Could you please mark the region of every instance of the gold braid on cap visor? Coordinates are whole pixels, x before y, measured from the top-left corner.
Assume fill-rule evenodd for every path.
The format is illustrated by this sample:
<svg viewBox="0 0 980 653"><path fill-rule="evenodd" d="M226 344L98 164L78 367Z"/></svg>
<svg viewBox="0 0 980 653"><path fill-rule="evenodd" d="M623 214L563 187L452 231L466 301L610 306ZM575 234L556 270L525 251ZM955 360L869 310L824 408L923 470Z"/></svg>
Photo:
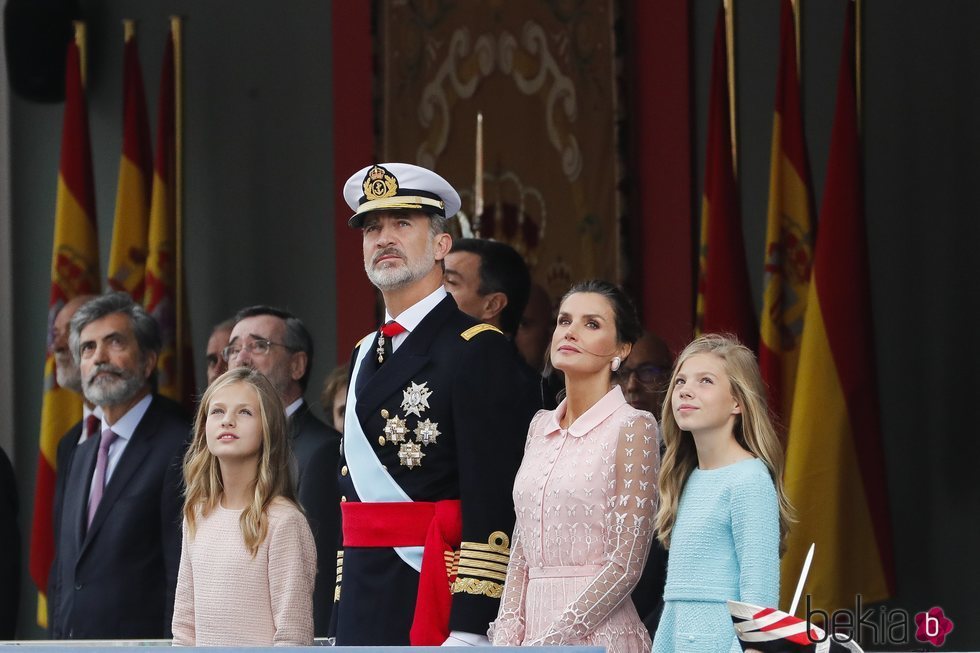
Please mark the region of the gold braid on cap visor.
<svg viewBox="0 0 980 653"><path fill-rule="evenodd" d="M383 198L367 201L359 205L356 211L355 215L359 215L367 212L384 209L399 209L420 210L425 206L436 207L443 216L445 213L445 202L421 196L392 196L394 197Z"/></svg>

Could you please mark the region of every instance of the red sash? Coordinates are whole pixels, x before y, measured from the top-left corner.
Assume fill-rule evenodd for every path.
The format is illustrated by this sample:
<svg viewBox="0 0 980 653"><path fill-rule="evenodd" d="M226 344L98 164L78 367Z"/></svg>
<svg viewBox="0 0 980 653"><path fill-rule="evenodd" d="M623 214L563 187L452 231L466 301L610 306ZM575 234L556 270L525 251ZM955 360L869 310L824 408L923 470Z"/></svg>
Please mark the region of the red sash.
<svg viewBox="0 0 980 653"><path fill-rule="evenodd" d="M445 554L459 548L461 539L461 513L459 500L446 500L437 502L384 502L378 503L342 502L343 546L362 547L424 546L415 612L410 633L410 643L414 646L440 646L449 635L449 619L451 603L451 585L455 578L446 571Z"/></svg>

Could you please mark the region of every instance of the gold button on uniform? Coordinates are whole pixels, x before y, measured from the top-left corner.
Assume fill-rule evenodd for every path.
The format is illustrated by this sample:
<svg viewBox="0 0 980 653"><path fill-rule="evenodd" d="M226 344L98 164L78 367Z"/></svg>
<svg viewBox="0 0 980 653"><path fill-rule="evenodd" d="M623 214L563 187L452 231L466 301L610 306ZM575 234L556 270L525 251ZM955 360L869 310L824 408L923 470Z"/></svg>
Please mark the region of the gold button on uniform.
<svg viewBox="0 0 980 653"><path fill-rule="evenodd" d="M389 417L389 413L386 409L382 409L381 412L381 416L386 419Z"/></svg>
<svg viewBox="0 0 980 653"><path fill-rule="evenodd" d="M386 438L383 436L379 436L378 440L379 444L379 445L384 446L386 443Z"/></svg>
<svg viewBox="0 0 980 653"><path fill-rule="evenodd" d="M346 476L348 473L348 467L345 465L344 465L341 470L341 472L342 476Z"/></svg>
<svg viewBox="0 0 980 653"><path fill-rule="evenodd" d="M341 496L340 501L342 502L346 502L347 500L346 496Z"/></svg>

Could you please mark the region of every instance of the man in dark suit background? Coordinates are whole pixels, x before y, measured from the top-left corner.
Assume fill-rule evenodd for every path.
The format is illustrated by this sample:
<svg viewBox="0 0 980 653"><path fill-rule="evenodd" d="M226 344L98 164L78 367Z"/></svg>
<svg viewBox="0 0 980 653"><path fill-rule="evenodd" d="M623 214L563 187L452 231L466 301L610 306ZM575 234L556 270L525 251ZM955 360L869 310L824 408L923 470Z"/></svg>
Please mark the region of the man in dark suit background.
<svg viewBox="0 0 980 653"><path fill-rule="evenodd" d="M76 311L84 304L95 297L94 295L80 295L67 302L56 315L51 334L51 346L54 357L57 385L83 397L83 410L82 419L77 422L63 435L58 444L56 455L56 464L55 491L52 504L52 548L57 541L61 520L61 509L64 498L64 486L76 447L90 437L99 435L101 420L101 409L84 399L79 367L72 354L69 345L70 322ZM47 596L51 597L52 585L54 573L48 575Z"/></svg>
<svg viewBox="0 0 980 653"><path fill-rule="evenodd" d="M0 539L0 640L14 639L18 614L20 583L20 534L18 516L18 496L13 469L5 451L0 448L0 531L3 535Z"/></svg>
<svg viewBox="0 0 980 653"><path fill-rule="evenodd" d="M169 637L180 550L182 457L190 432L189 424L172 409L171 405L151 392L161 341L158 323L125 293L119 292L99 296L78 309L71 321L70 348L79 365L85 398L103 410L102 431L77 447L66 478L49 601L51 634L56 639L140 639Z"/></svg>
<svg viewBox="0 0 980 653"><path fill-rule="evenodd" d="M308 518L317 548L318 568L314 591L314 632L317 637L326 636L333 604L333 570L339 535L340 512L336 478L341 434L317 418L303 398L313 365L313 344L311 336L301 321L289 312L268 306L252 306L236 313L229 343L223 352L230 369L246 366L262 372L277 389L285 405L292 435L292 448L296 464L295 475L297 497Z"/></svg>

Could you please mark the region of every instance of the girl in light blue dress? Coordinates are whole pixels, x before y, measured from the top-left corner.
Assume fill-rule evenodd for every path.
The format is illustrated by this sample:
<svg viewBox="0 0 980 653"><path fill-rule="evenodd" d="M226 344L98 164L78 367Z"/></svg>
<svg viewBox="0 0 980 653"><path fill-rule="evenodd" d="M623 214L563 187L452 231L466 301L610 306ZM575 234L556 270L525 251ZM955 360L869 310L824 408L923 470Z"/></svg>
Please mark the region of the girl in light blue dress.
<svg viewBox="0 0 980 653"><path fill-rule="evenodd" d="M656 520L658 538L669 548L668 571L664 594L664 610L653 642L653 653L693 651L700 653L737 652L741 651L725 601L731 599L775 608L779 597L779 558L792 512L781 482L785 457L766 405L766 391L753 353L731 337L708 334L690 343L676 360L662 414L662 429L666 450L659 479L660 499Z"/></svg>

